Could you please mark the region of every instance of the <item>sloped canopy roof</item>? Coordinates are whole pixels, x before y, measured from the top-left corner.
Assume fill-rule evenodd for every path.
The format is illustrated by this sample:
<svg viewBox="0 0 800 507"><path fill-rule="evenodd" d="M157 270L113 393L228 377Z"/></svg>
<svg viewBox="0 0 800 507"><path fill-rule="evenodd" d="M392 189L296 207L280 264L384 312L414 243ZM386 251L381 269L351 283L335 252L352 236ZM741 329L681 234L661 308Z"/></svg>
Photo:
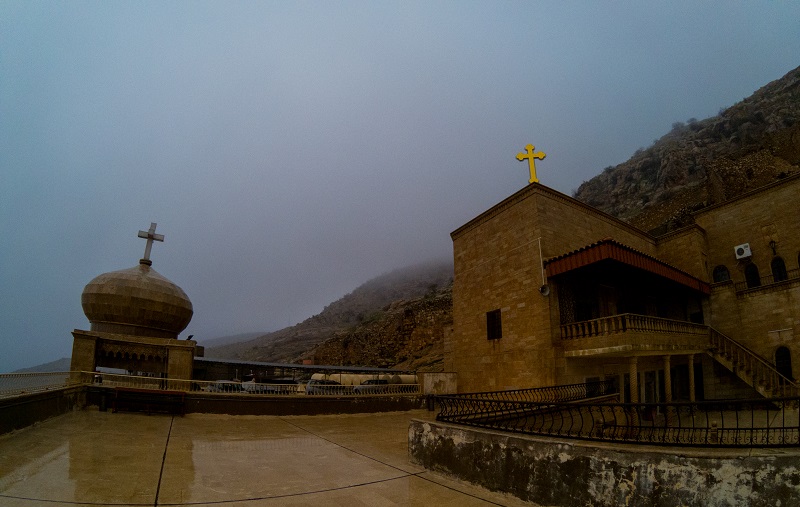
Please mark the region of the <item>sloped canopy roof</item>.
<svg viewBox="0 0 800 507"><path fill-rule="evenodd" d="M579 249L545 261L545 265L548 277L551 277L605 260L611 260L655 274L707 295L710 294L710 285L670 265L611 239L604 239Z"/></svg>

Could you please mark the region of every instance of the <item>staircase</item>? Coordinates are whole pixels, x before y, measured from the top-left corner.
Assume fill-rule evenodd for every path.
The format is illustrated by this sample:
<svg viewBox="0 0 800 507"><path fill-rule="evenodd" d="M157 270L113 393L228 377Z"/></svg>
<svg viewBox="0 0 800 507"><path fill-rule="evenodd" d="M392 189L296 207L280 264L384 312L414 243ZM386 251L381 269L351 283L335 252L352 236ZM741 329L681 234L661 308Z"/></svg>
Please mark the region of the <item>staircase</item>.
<svg viewBox="0 0 800 507"><path fill-rule="evenodd" d="M774 365L766 361L752 351L731 338L709 327L709 335L711 347L707 352L714 359L756 390L761 395L768 398L777 397L795 397L800 395L800 386L778 372Z"/></svg>

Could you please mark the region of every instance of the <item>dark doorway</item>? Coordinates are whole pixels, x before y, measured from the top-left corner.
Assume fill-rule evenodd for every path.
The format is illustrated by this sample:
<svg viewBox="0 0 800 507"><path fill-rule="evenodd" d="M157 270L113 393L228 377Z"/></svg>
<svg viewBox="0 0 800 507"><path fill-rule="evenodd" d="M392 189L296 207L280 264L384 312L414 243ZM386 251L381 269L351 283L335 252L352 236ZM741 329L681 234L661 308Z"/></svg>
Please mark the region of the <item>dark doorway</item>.
<svg viewBox="0 0 800 507"><path fill-rule="evenodd" d="M791 352L786 346L780 346L775 353L775 361L776 369L785 377L793 381L791 358Z"/></svg>
<svg viewBox="0 0 800 507"><path fill-rule="evenodd" d="M744 271L745 277L747 283L747 287L750 288L759 287L761 284L760 276L758 268L755 264L751 263L746 266Z"/></svg>
<svg viewBox="0 0 800 507"><path fill-rule="evenodd" d="M771 268L774 282L784 281L788 279L788 274L786 268L785 263L781 257L774 257L771 262Z"/></svg>

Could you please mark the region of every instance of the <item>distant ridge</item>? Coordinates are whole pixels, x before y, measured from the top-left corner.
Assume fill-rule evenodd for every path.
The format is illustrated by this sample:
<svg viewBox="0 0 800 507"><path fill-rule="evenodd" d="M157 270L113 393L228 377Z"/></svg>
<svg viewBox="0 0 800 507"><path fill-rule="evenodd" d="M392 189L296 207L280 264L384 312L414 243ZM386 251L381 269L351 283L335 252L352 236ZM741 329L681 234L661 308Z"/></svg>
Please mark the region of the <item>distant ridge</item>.
<svg viewBox="0 0 800 507"><path fill-rule="evenodd" d="M332 338L338 333L371 319L397 301L414 299L452 284L453 272L452 260L441 260L423 263L395 270L370 280L343 297L325 307L322 312L309 318L298 324L242 342L228 345L207 347L205 353L206 358L233 359L272 362L295 362L301 360L304 354L323 342Z"/></svg>
<svg viewBox="0 0 800 507"><path fill-rule="evenodd" d="M71 358L63 358L47 363L31 367L16 370L11 373L38 373L61 372L70 371L71 363Z"/></svg>

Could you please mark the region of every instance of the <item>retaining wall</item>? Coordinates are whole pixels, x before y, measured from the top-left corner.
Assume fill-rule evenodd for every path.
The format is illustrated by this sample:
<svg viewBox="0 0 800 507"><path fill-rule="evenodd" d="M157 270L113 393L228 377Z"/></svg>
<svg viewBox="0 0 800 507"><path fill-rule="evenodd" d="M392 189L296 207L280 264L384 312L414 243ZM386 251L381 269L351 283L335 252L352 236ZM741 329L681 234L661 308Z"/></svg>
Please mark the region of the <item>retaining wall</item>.
<svg viewBox="0 0 800 507"><path fill-rule="evenodd" d="M800 505L800 450L662 448L655 446L613 445L501 433L429 421L413 420L409 428L409 454L412 462L431 470L477 484L491 490L505 492L540 505L578 507L597 506L676 507L680 506L721 507L742 506L787 507Z"/></svg>

